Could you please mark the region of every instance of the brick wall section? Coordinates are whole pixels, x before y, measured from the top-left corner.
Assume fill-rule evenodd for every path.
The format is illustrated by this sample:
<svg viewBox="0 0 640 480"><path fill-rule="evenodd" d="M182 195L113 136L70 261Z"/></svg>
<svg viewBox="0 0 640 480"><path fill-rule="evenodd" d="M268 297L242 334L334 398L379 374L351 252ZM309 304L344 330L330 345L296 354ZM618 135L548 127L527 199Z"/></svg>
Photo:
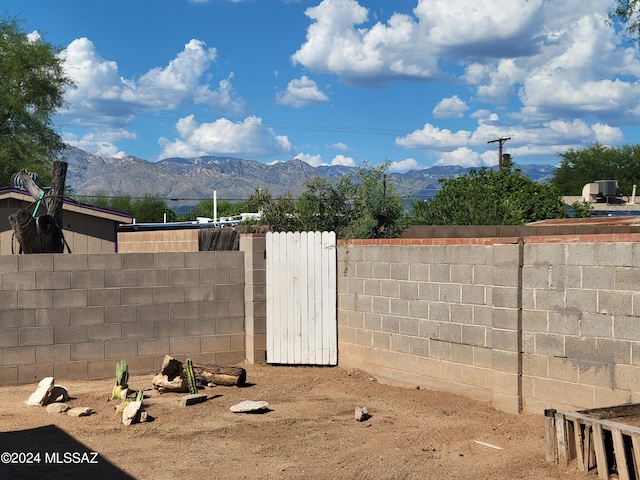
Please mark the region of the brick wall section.
<svg viewBox="0 0 640 480"><path fill-rule="evenodd" d="M244 252L183 252L177 253L79 254L10 255L0 257L0 385L35 382L46 376L54 376L58 379L107 378L115 374L115 364L122 358L126 359L132 374L157 373L165 353L185 361L188 356L199 363L234 364L245 360Z"/></svg>
<svg viewBox="0 0 640 480"><path fill-rule="evenodd" d="M338 251L338 301L339 361L342 366L363 369L388 382L448 390L490 401L500 410L538 412L546 408L591 408L640 400L640 296L635 290L640 282L640 234L568 235L495 238L441 238L341 241Z"/></svg>

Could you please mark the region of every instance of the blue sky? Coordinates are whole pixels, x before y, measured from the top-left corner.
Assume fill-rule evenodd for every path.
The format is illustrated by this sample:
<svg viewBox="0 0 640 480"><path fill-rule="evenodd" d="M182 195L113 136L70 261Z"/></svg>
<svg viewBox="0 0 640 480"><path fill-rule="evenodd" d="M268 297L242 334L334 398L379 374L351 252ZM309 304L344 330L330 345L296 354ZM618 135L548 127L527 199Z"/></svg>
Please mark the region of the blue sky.
<svg viewBox="0 0 640 480"><path fill-rule="evenodd" d="M313 165L375 165L387 160L399 171L436 165L480 166L497 164L497 144L488 141L509 137L503 148L519 163L558 163L558 152L586 147L596 142L613 146L640 143L640 57L637 45L605 22L615 0L236 0L112 0L108 2L67 0L2 0L0 13L24 20L23 29L63 49L65 68L78 86L66 93L67 108L56 116L56 126L69 144L105 157L135 156L152 162L166 157L227 156L269 162L299 158Z"/></svg>

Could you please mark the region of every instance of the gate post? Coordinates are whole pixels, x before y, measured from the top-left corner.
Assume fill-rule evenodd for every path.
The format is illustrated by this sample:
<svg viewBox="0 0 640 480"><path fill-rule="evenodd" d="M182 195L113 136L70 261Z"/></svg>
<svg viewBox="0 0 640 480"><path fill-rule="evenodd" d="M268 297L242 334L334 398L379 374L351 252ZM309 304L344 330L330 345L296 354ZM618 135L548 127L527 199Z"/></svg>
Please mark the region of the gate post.
<svg viewBox="0 0 640 480"><path fill-rule="evenodd" d="M240 250L244 252L245 304L245 340L246 360L252 364L266 362L266 264L265 253L266 249L265 234L240 234Z"/></svg>

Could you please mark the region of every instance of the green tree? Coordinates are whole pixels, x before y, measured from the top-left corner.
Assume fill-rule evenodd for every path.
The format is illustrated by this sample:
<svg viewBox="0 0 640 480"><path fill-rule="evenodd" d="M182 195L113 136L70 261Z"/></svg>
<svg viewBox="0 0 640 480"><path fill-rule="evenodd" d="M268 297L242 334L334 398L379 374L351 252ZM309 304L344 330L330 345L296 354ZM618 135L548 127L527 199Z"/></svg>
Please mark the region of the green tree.
<svg viewBox="0 0 640 480"><path fill-rule="evenodd" d="M611 23L615 20L620 20L625 27L628 36L635 40L640 41L640 0L616 0L616 5L609 15L609 19Z"/></svg>
<svg viewBox="0 0 640 480"><path fill-rule="evenodd" d="M572 149L560 154L561 160L550 183L558 188L562 195L568 195L577 196L582 194L582 190L585 184L592 183L598 180L617 180L619 184L619 190L621 194L631 195L633 184L636 184L639 176L638 172L640 167L640 145L616 147L607 147L601 144L595 144L585 149L579 150Z"/></svg>
<svg viewBox="0 0 640 480"><path fill-rule="evenodd" d="M357 174L344 176L334 185L327 180L317 177L305 183L305 190L297 200L293 199L290 192L274 201L267 190L257 188L247 203L251 211L262 210L262 218L256 222L245 222L248 231L256 231L260 225L266 226L273 231L335 231L339 238L385 238L399 236L406 226L405 217L405 206L395 184L387 179L389 162L375 167L364 166L357 169Z"/></svg>
<svg viewBox="0 0 640 480"><path fill-rule="evenodd" d="M353 218L345 235L351 238L390 238L399 236L406 227L405 216L406 208L395 184L388 179L389 161L375 167L370 167L366 164L357 170L357 185L355 190Z"/></svg>
<svg viewBox="0 0 640 480"><path fill-rule="evenodd" d="M414 200L409 218L412 224L450 225L518 225L546 219L566 217L566 211L560 196L555 187L538 183L521 174L519 170L514 169L512 160L505 160L502 171L481 168L455 178L442 180L442 188L430 201Z"/></svg>
<svg viewBox="0 0 640 480"><path fill-rule="evenodd" d="M151 194L147 194L142 197L132 198L131 196L113 197L107 197L99 196L91 198L82 198L84 202L92 205L130 214L134 218L137 223L158 223L164 221L164 215L166 214L167 222L174 221L177 219L175 212L169 208L163 200Z"/></svg>
<svg viewBox="0 0 640 480"><path fill-rule="evenodd" d="M247 209L252 212L259 212L262 210L273 201L272 195L267 188L261 188L256 186L253 193L252 193L247 201Z"/></svg>
<svg viewBox="0 0 640 480"><path fill-rule="evenodd" d="M271 231L278 232L298 231L302 228L296 210L296 203L289 191L286 194L267 204L263 207L260 221L263 225L267 225Z"/></svg>
<svg viewBox="0 0 640 480"><path fill-rule="evenodd" d="M573 212L572 215L573 218L588 218L593 216L593 207L589 202L585 201L580 202L576 201L577 202L572 203L571 208Z"/></svg>
<svg viewBox="0 0 640 480"><path fill-rule="evenodd" d="M296 210L299 220L301 230L310 231L334 231L341 238L354 217L354 204L352 200L355 194L352 176L348 175L341 178L336 185L331 184L328 180L317 176L309 181L305 181L305 190L296 202Z"/></svg>
<svg viewBox="0 0 640 480"><path fill-rule="evenodd" d="M1 18L0 23L0 185L9 185L11 176L17 170L23 168L38 173L45 183L51 178L51 164L54 154L66 148L60 136L53 127L51 116L65 104L63 100L65 89L73 85L72 80L65 74L59 54L61 50L40 38L32 38L21 29L21 22L14 18Z"/></svg>

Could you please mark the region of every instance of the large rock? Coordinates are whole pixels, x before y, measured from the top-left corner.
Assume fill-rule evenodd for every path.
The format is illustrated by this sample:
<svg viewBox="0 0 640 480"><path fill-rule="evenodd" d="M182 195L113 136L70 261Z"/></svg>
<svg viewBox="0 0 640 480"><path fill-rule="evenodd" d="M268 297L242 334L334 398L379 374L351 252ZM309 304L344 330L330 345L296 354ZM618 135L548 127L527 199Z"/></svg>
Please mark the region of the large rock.
<svg viewBox="0 0 640 480"><path fill-rule="evenodd" d="M40 381L37 388L25 402L29 406L45 405L51 402L51 398L54 390L54 377L46 377Z"/></svg>
<svg viewBox="0 0 640 480"><path fill-rule="evenodd" d="M122 417L122 421L124 425L130 425L133 423L137 423L140 421L140 417L142 406L142 401L132 401L127 405L123 411Z"/></svg>
<svg viewBox="0 0 640 480"><path fill-rule="evenodd" d="M66 403L55 402L50 404L46 406L46 409L47 413L63 413L67 412L70 408Z"/></svg>
<svg viewBox="0 0 640 480"><path fill-rule="evenodd" d="M67 415L70 416L75 417L90 416L93 412L92 408L88 407L74 407L76 408L72 408L67 411Z"/></svg>
<svg viewBox="0 0 640 480"><path fill-rule="evenodd" d="M51 399L49 403L58 402L65 402L69 400L68 391L66 387L59 385L54 385L53 390L51 395Z"/></svg>
<svg viewBox="0 0 640 480"><path fill-rule="evenodd" d="M188 387L188 383L186 377L182 376L169 377L160 373L153 378L152 383L157 390L161 392L170 392L185 393L189 391Z"/></svg>
<svg viewBox="0 0 640 480"><path fill-rule="evenodd" d="M167 376L171 378L182 375L183 371L183 364L178 360L168 355L165 355L161 369L160 373Z"/></svg>
<svg viewBox="0 0 640 480"><path fill-rule="evenodd" d="M363 422L369 419L371 416L368 411L369 410L365 407L361 407L357 406L355 408L355 419L360 422Z"/></svg>
<svg viewBox="0 0 640 480"><path fill-rule="evenodd" d="M246 400L230 407L230 410L235 413L247 413L263 411L267 409L269 403L265 401L256 401Z"/></svg>

